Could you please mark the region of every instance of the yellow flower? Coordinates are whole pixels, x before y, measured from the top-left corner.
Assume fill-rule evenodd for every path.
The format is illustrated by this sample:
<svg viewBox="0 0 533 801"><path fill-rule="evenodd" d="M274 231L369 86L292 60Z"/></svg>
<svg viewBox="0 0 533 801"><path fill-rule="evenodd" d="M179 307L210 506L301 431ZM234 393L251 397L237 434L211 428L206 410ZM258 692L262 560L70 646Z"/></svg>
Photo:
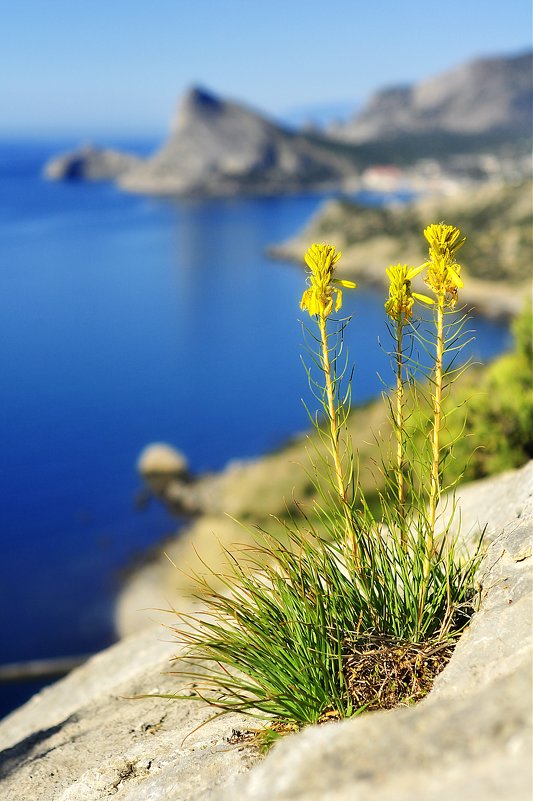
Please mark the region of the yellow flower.
<svg viewBox="0 0 533 801"><path fill-rule="evenodd" d="M441 223L429 225L424 231L424 235L429 244L429 259L426 263L428 274L426 282L437 295L445 294L447 305L454 307L458 296L458 290L464 286L460 274L461 267L455 260L455 252L463 245L465 238L460 239L461 234L460 230L453 226Z"/></svg>
<svg viewBox="0 0 533 801"><path fill-rule="evenodd" d="M411 318L415 299L431 305L434 301L431 298L411 291L411 280L424 269L425 264L418 267L410 267L407 265L398 264L389 267L386 271L390 281L389 292L389 296L385 304L385 309L390 318L398 322L407 323Z"/></svg>
<svg viewBox="0 0 533 801"><path fill-rule="evenodd" d="M304 291L301 301L301 309L308 311L310 315L318 315L325 318L330 314L333 308L337 311L342 307L342 290L338 287L351 288L356 288L356 282L333 278L334 268L341 256L341 252L336 252L335 247L324 243L325 244L312 244L305 254L305 261L310 271L308 278L309 288Z"/></svg>

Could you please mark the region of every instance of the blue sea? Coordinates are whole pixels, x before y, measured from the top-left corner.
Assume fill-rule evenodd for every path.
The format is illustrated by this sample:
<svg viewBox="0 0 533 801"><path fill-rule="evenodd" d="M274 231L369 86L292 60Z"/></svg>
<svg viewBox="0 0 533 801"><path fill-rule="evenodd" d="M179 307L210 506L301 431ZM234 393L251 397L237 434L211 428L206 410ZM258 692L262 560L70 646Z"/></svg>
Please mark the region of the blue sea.
<svg viewBox="0 0 533 801"><path fill-rule="evenodd" d="M168 441L184 451L194 471L215 471L233 460L261 455L307 427L307 415L300 399L310 397L301 361L302 335L299 301L305 282L300 267L267 259L266 247L296 233L325 199L319 195L198 202L161 200L124 194L108 183L48 183L40 176L43 163L66 143L2 142L0 146L0 384L2 471L0 590L1 623L0 662L89 653L114 642L113 601L120 586L120 571L137 556L177 528L177 523L156 502L141 511L135 501L141 488L134 465L143 446L154 441ZM365 402L380 393L387 360L377 343L386 339L382 292L362 287L346 296L344 311L354 317L346 338L355 364L354 402ZM504 326L476 318L472 354L486 361L509 346L509 334ZM38 685L0 686L0 716L26 699ZM147 153L150 143L134 143L131 149Z"/></svg>

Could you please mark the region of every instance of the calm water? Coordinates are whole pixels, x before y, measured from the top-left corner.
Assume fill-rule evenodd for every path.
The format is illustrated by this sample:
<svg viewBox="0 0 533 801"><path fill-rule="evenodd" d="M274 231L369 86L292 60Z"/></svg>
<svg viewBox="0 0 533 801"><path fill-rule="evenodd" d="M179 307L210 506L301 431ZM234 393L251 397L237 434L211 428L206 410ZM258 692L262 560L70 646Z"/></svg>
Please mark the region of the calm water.
<svg viewBox="0 0 533 801"><path fill-rule="evenodd" d="M267 260L264 247L294 234L323 200L314 196L198 203L161 201L126 195L105 184L50 184L38 177L41 165L57 145L4 144L0 148L0 324L2 488L0 585L2 616L1 661L90 652L113 641L111 607L122 565L175 528L175 523L155 503L141 513L133 503L140 486L133 466L140 451L149 441L167 440L186 452L193 470L218 469L232 459L259 455L307 426L301 398L307 395L306 378L300 363L301 339L298 305L304 278L298 267ZM386 338L381 292L360 289L347 300L345 310L356 317L347 337L356 366L354 401L364 401L378 394L382 386L376 374L377 338ZM504 327L477 319L475 353L486 360L509 343ZM0 714L29 695L27 688L0 689ZM386 371L384 357L378 369Z"/></svg>

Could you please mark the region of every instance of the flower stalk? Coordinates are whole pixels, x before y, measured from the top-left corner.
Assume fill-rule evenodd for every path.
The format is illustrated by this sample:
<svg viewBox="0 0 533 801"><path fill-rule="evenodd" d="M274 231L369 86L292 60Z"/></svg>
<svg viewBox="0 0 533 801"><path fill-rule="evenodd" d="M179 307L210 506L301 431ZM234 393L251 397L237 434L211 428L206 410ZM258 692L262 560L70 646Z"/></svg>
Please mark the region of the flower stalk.
<svg viewBox="0 0 533 801"><path fill-rule="evenodd" d="M400 534L402 547L406 552L407 548L406 514L405 507L405 481L404 477L405 457L404 426L404 359L403 342L405 326L409 324L411 320L415 300L430 304L434 302L430 297L411 291L411 281L423 270L425 265L411 268L407 265L397 264L388 268L387 273L390 282L389 291L389 296L385 304L385 309L388 315L395 325L394 334L396 345L396 381L394 418L396 438L396 477L398 508L398 517L400 521Z"/></svg>
<svg viewBox="0 0 533 801"><path fill-rule="evenodd" d="M428 269L426 284L434 291L436 308L435 319L436 329L434 375L433 382L433 421L431 437L431 459L428 507L428 522L423 569L423 579L419 601L419 618L422 615L427 593L427 588L431 567L431 561L435 545L435 530L439 503L441 496L441 451L442 401L444 368L443 361L445 348L444 325L445 308L453 309L457 303L458 290L464 286L460 274L461 268L455 259L455 254L466 239L460 239L460 230L452 226L441 223L428 226L424 231L424 235L429 244L429 258L424 264Z"/></svg>
<svg viewBox="0 0 533 801"><path fill-rule="evenodd" d="M455 227L442 223L428 226L424 231L424 235L429 244L429 259L425 264L428 268L427 284L433 291L436 296L436 342L434 376L433 410L432 451L429 498L429 523L427 559L429 559L432 551L437 513L437 509L441 494L440 477L441 445L440 441L442 418L443 363L444 347L444 315L446 307L454 309L458 296L458 289L464 287L460 274L461 267L455 260L455 252L461 247L465 240L460 238L460 230Z"/></svg>
<svg viewBox="0 0 533 801"><path fill-rule="evenodd" d="M311 316L315 316L319 327L321 347L321 366L325 380L325 403L330 429L331 455L333 460L336 488L346 523L346 535L355 556L358 548L348 501L348 489L344 472L341 453L341 441L335 385L327 331L327 319L333 310L338 311L342 305L342 288L356 288L356 282L334 278L334 267L342 255L334 247L324 243L312 245L305 254L305 261L309 269L308 288L304 291L301 301L301 308L308 311Z"/></svg>
<svg viewBox="0 0 533 801"><path fill-rule="evenodd" d="M330 434L332 446L332 455L334 463L336 480L339 496L343 505L347 503L347 490L340 452L340 436L332 377L332 371L329 353L328 338L325 315L320 314L317 316L321 340L321 350L322 368L325 376L327 407L330 424Z"/></svg>

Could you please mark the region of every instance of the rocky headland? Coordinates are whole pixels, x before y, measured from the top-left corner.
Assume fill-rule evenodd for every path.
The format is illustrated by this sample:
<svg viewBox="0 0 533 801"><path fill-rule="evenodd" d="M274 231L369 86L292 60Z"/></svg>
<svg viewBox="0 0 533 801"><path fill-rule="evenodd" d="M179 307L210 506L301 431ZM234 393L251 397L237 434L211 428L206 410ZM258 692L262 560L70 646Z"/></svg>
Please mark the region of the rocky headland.
<svg viewBox="0 0 533 801"><path fill-rule="evenodd" d="M366 801L448 801L452 798L478 798L487 801L529 801L531 794L531 718L533 462L520 469L460 489L458 498L463 530L471 542L485 525L488 549L479 573L480 607L430 694L417 706L370 713L342 722L312 727L283 739L264 760L238 734L258 724L237 714L218 717L195 696L195 686L189 687L191 702L150 698L132 700L132 696L184 690L183 683L168 660L177 652L170 630L144 622L145 628L98 655L64 679L40 693L0 724L0 784L3 796L11 801L102 801L111 798L123 801L230 801L240 797L255 801L353 801L360 798ZM190 601L173 599L183 609ZM151 604L158 605L159 599L154 593Z"/></svg>
<svg viewBox="0 0 533 801"><path fill-rule="evenodd" d="M195 87L187 93L180 104L167 141L156 153L145 159L137 159L126 168L116 159L106 158L107 174L97 175L96 163L104 157L100 150L85 151L86 165L83 169L86 179L115 178L121 188L131 192L164 196L231 196L237 194L280 194L308 189L325 189L344 186L356 173L353 163L343 155L336 152L325 142L317 141L284 128L253 110L236 102L224 100L204 89ZM69 179L76 164L77 174L81 172L79 151L52 159L45 169L48 178Z"/></svg>

